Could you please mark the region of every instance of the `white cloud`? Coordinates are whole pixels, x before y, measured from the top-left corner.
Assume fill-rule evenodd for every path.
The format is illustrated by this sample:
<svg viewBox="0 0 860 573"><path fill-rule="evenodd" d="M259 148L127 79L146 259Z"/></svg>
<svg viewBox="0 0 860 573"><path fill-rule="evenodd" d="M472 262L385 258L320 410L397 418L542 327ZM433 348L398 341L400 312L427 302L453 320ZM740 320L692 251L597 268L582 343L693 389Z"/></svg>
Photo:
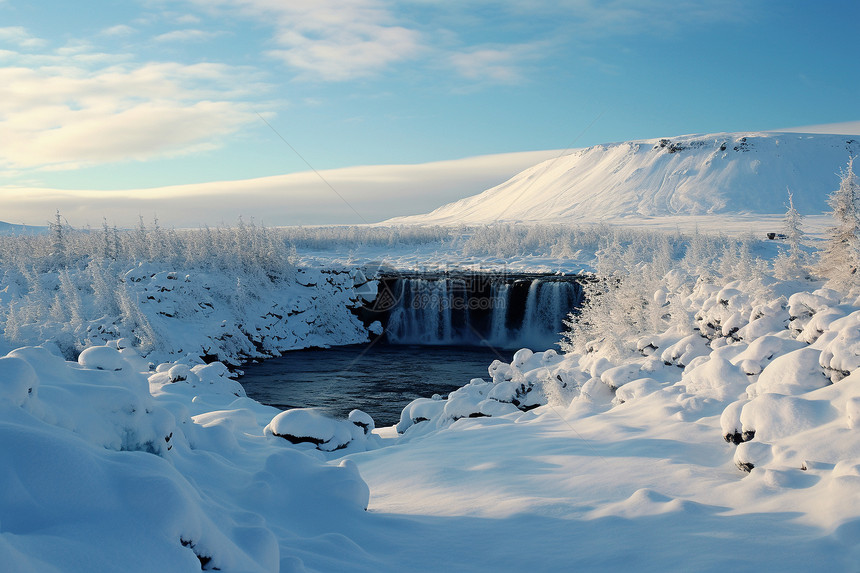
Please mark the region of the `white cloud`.
<svg viewBox="0 0 860 573"><path fill-rule="evenodd" d="M383 3L376 0L292 0L288 2L276 0L193 0L205 8L217 7L238 10L245 15L270 23L275 27L274 40L277 47L267 53L300 72L303 77L333 81L342 81L375 74L395 63L415 57L422 50L422 38L418 31L397 24L395 16Z"/></svg>
<svg viewBox="0 0 860 573"><path fill-rule="evenodd" d="M301 78L343 81L375 75L399 63L417 61L434 68L441 62L464 78L479 82L516 83L526 75L524 48L530 46L541 48L530 53L526 59L550 59L554 53L551 47L573 42L588 43L594 39L643 33L653 35L671 34L692 24L720 21L742 21L758 8L740 0L725 0L714 6L693 0L460 0L442 5L436 0L409 0L398 2L377 0L187 0L213 16L250 18L271 27L273 48L265 53L298 72ZM504 44L505 38L493 38L500 44L489 46L468 41L473 30L485 30L484 38L501 30L510 30L511 44Z"/></svg>
<svg viewBox="0 0 860 573"><path fill-rule="evenodd" d="M197 29L182 29L164 33L155 37L154 40L158 42L195 42L206 41L217 37L223 35L223 32L215 31L209 31Z"/></svg>
<svg viewBox="0 0 860 573"><path fill-rule="evenodd" d="M451 63L463 77L470 79L486 78L504 83L513 83L521 78L519 71L510 52L496 49L480 49L465 53L459 53L451 55Z"/></svg>
<svg viewBox="0 0 860 573"><path fill-rule="evenodd" d="M200 18L194 15L190 14L182 14L175 17L174 22L180 24L196 24L200 22Z"/></svg>
<svg viewBox="0 0 860 573"><path fill-rule="evenodd" d="M46 44L45 40L32 36L24 27L18 26L0 27L0 43L5 43L14 45L23 48L39 48Z"/></svg>
<svg viewBox="0 0 860 573"><path fill-rule="evenodd" d="M122 36L127 36L135 33L136 29L128 25L120 24L103 29L100 33L100 35L111 37Z"/></svg>
<svg viewBox="0 0 860 573"><path fill-rule="evenodd" d="M860 121L850 121L846 122L813 125L780 129L772 131L781 132L810 133L850 135L856 135L860 136Z"/></svg>
<svg viewBox="0 0 860 573"><path fill-rule="evenodd" d="M449 58L451 66L463 77L470 80L487 81L495 83L511 84L523 81L523 67L528 61L537 59L540 49L547 47L543 42L530 45L524 44L506 46L480 47L471 50L451 54Z"/></svg>
<svg viewBox="0 0 860 573"><path fill-rule="evenodd" d="M480 7L486 11L504 12L512 19L527 17L531 21L537 16L549 21L554 21L571 36L604 37L642 33L656 35L669 33L694 23L710 23L724 21L743 21L754 11L758 9L754 3L737 0L725 0L717 4L690 0L522 0L514 2L495 0L463 0L458 3L461 8Z"/></svg>
<svg viewBox="0 0 860 573"><path fill-rule="evenodd" d="M392 217L429 211L441 205L482 191L543 160L556 157L559 151L540 151L494 155L414 165L365 166L321 171L322 175L350 205L345 204L315 173L308 172L238 181L226 181L146 189L115 191L80 191L38 188L0 188L0 202L5 205L2 217L5 222L40 224L58 208L74 225L98 224L103 217L121 226L133 226L141 212L145 217L156 213L163 224L178 227L193 227L205 224L233 223L240 214L270 225L361 223L352 208L368 221L375 222Z"/></svg>
<svg viewBox="0 0 860 573"><path fill-rule="evenodd" d="M263 89L254 74L245 69L220 64L132 63L118 61L117 56L84 52L76 48L67 51L65 55L47 54L15 60L16 54L3 53L4 59L13 61L0 69L0 165L7 169L69 169L106 162L147 159L193 152L217 146L218 138L234 132L243 125L259 120L240 98Z"/></svg>

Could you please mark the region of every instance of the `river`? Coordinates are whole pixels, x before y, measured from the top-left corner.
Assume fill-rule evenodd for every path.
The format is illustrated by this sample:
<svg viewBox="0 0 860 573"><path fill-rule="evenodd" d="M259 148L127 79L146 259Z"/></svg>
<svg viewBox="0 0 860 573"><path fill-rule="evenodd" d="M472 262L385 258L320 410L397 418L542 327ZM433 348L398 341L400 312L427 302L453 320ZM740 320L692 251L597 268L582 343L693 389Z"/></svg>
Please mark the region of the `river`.
<svg viewBox="0 0 860 573"><path fill-rule="evenodd" d="M448 393L466 384L473 378L489 379L487 369L494 359L510 362L512 355L510 350L497 351L485 346L431 346L395 345L378 342L359 345L292 351L282 356L243 366L244 374L239 380L249 396L262 403L285 409L299 407L316 407L335 417L345 418L352 409L359 409L371 415L379 428L398 423L402 408L415 398Z"/></svg>

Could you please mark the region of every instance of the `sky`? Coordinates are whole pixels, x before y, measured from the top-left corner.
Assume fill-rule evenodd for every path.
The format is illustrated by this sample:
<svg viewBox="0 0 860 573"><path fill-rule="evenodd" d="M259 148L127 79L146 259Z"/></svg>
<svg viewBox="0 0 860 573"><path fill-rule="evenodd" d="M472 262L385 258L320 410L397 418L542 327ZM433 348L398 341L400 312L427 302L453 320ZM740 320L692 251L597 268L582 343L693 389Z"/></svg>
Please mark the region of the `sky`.
<svg viewBox="0 0 860 573"><path fill-rule="evenodd" d="M723 0L717 4L683 0L460 0L456 2L365 0L84 0L80 2L0 0L0 220L41 225L60 207L73 225L100 225L104 216L120 226L133 224L140 214L175 226L229 223L241 214L272 224L358 223L424 211L497 184L534 163L568 149L608 142L696 133L773 130L838 123L832 130L859 131L856 29L860 8L856 1ZM268 192L242 196L250 181L269 181Z"/></svg>

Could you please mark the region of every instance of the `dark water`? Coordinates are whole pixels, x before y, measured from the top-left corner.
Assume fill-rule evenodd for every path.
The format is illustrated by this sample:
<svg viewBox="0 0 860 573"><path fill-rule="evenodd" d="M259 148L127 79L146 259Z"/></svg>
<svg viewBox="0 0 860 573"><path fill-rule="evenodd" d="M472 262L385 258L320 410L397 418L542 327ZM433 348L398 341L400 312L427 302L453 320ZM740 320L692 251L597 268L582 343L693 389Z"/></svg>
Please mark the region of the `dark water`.
<svg viewBox="0 0 860 573"><path fill-rule="evenodd" d="M398 423L402 408L415 398L431 396L436 393L444 395L466 384L473 378L489 379L487 369L492 361L500 357L495 351L486 347L418 346L377 343L318 349L292 351L280 357L242 367L245 373L240 380L248 395L259 402L283 409L298 407L318 407L334 417L345 418L352 409L359 409L371 415L379 428ZM509 363L512 351L501 351L501 358Z"/></svg>

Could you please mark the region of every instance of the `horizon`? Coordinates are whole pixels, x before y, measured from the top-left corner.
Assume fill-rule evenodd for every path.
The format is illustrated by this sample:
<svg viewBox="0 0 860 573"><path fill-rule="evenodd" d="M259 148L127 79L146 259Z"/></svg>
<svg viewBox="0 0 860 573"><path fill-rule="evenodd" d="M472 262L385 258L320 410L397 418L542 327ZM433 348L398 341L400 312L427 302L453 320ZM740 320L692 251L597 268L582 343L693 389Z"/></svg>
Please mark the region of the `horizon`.
<svg viewBox="0 0 860 573"><path fill-rule="evenodd" d="M318 171L312 168L307 171L248 179L174 185L142 189L80 190L41 188L0 188L9 205L15 204L19 212L34 214L30 221L0 220L11 227L44 227L52 223L55 212L59 212L70 226L80 228L96 228L105 223L125 229L135 228L142 217L145 224L155 221L173 228L231 227L240 219L273 227L373 225L406 218L415 215L426 215L438 208L478 194L514 179L521 173L543 162L551 164L565 156L587 148L576 147L568 149L496 154L417 164L365 165ZM729 134L735 136L776 135L783 134L835 136L860 135L860 121L759 132L742 131ZM740 216L733 226L724 215L717 215L720 224L741 232L752 224L747 216ZM668 225L682 227L696 226L705 218L688 216ZM658 140L664 137L650 137L635 140L600 143L588 148ZM283 220L283 212L296 205L302 209L298 219ZM827 217L825 210L805 214L818 220L819 227ZM265 211L248 211L248 194L254 197L252 204L264 205ZM686 134L666 137L677 138L721 135L724 131L711 134ZM267 215L281 215L280 221L273 224ZM331 203L323 210L318 206L320 200ZM770 220L774 215L760 214L761 221ZM307 222L308 212L321 219ZM165 212L151 207L157 204L166 207ZM192 212L201 213L196 219L190 218ZM658 227L668 222L652 221ZM289 196L283 202L285 189Z"/></svg>

